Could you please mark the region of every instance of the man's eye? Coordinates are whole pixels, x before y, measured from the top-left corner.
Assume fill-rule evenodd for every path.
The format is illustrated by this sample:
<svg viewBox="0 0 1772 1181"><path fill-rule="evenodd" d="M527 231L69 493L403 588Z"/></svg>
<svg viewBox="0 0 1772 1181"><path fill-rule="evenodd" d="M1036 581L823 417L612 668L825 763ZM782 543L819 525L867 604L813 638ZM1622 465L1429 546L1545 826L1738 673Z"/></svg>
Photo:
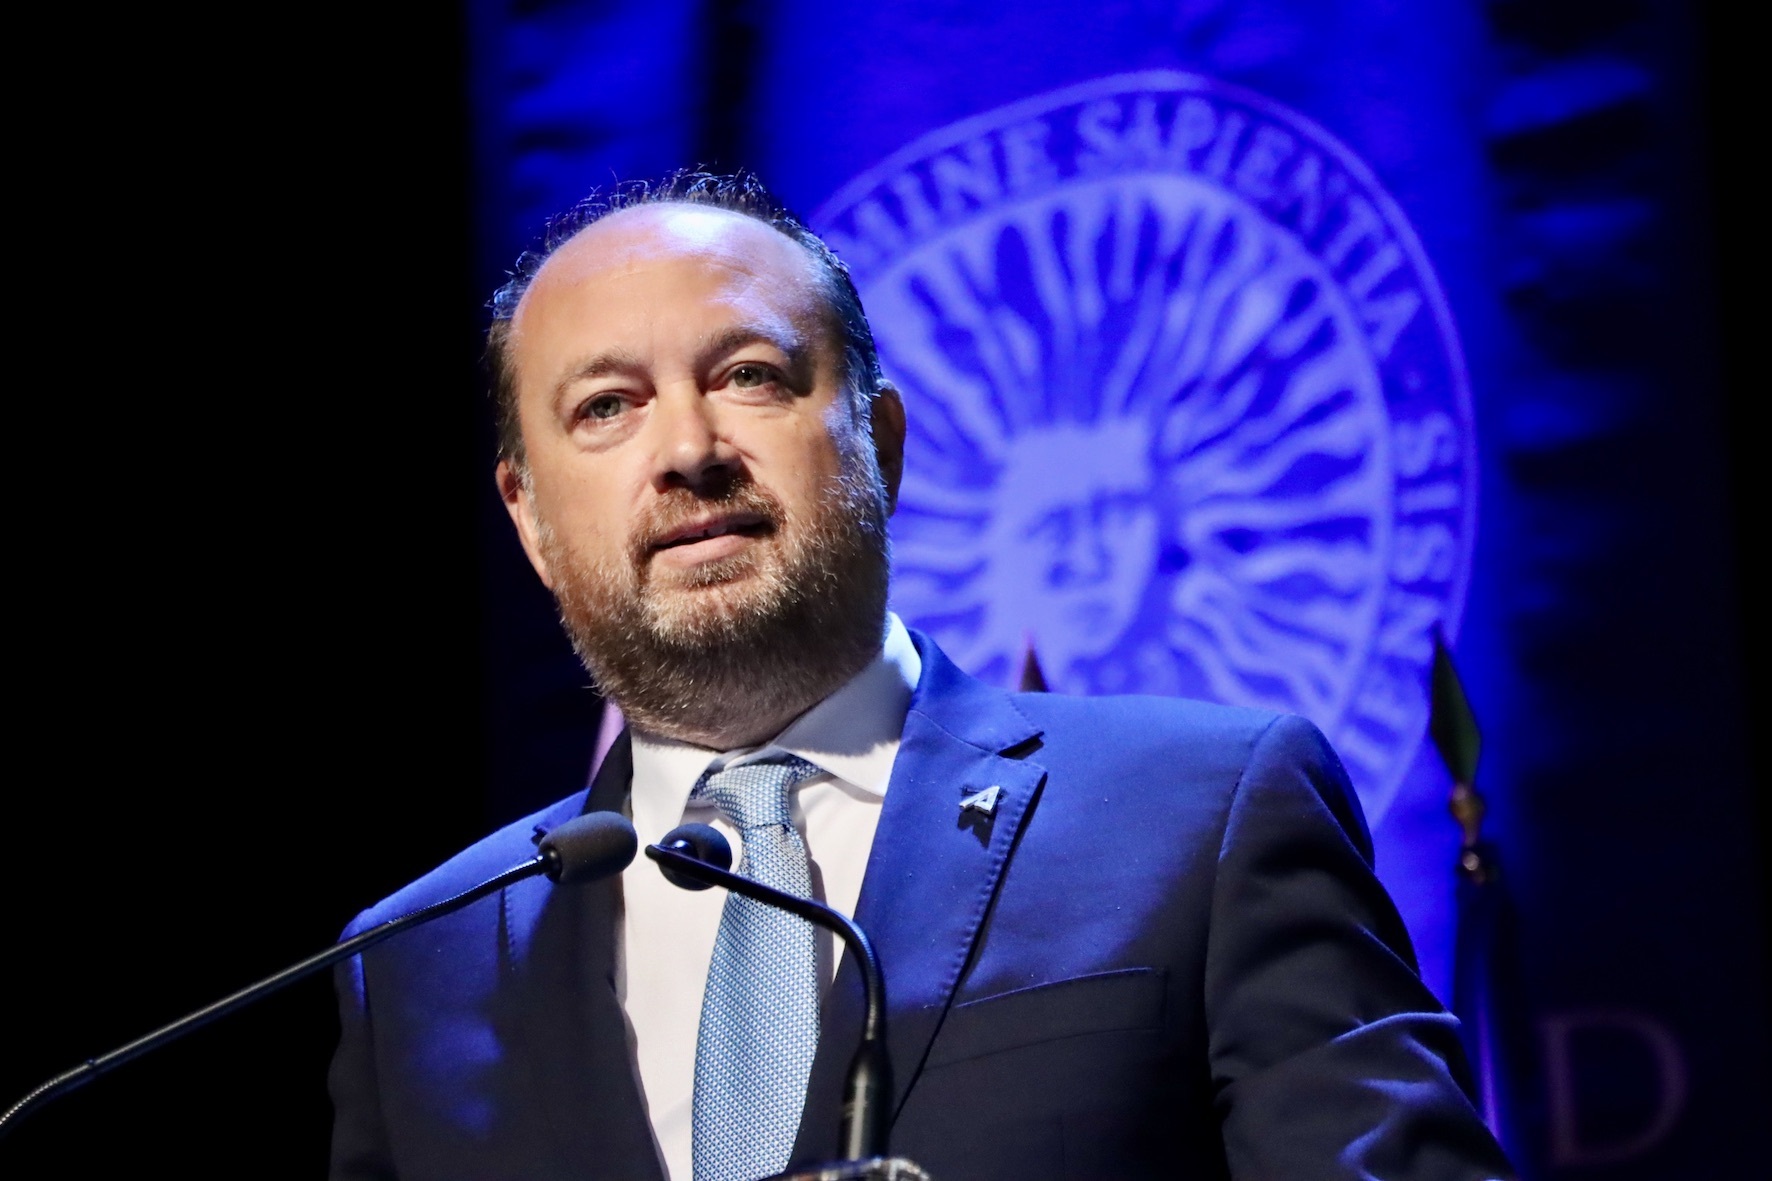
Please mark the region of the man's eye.
<svg viewBox="0 0 1772 1181"><path fill-rule="evenodd" d="M591 398L581 407L580 416L587 419L606 420L615 417L621 413L624 408L623 399L613 395L604 395Z"/></svg>
<svg viewBox="0 0 1772 1181"><path fill-rule="evenodd" d="M740 388L758 388L772 383L777 380L774 370L767 366L759 364L741 364L732 371L732 384Z"/></svg>

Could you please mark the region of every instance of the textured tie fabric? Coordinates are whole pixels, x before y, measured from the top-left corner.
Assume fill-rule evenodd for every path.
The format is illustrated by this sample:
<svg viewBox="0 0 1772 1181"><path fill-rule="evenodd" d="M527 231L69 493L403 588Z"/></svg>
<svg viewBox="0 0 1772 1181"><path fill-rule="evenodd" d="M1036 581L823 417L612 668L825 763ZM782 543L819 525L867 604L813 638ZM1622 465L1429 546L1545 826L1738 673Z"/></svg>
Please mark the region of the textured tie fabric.
<svg viewBox="0 0 1772 1181"><path fill-rule="evenodd" d="M725 903L711 961L698 1034L693 1109L694 1181L751 1181L781 1172L787 1163L797 1132L819 1033L817 961L814 929L809 922L732 893ZM816 767L791 755L780 761L751 763L704 776L694 797L714 803L740 831L743 848L738 872L789 894L812 896L808 850L792 822L790 793L798 782L819 772Z"/></svg>

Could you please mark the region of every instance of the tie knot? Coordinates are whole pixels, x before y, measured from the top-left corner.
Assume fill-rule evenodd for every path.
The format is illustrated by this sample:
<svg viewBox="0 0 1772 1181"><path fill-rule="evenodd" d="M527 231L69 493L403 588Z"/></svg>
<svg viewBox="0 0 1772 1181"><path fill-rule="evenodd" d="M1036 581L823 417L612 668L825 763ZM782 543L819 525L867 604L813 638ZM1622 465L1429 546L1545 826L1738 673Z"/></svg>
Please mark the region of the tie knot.
<svg viewBox="0 0 1772 1181"><path fill-rule="evenodd" d="M780 759L733 766L703 776L692 797L711 801L741 832L768 825L792 826L790 793L799 782L818 773L818 768L796 756L784 755Z"/></svg>

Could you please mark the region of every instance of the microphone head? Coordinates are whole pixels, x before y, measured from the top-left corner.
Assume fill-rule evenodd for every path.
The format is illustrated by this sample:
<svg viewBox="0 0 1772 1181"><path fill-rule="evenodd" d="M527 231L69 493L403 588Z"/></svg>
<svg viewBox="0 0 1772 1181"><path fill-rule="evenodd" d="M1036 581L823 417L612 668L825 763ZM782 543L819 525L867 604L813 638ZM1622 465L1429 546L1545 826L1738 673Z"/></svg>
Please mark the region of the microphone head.
<svg viewBox="0 0 1772 1181"><path fill-rule="evenodd" d="M557 884L582 883L603 879L619 873L633 861L638 848L637 835L631 822L617 812L597 811L580 815L550 830L537 845L546 862L545 874Z"/></svg>
<svg viewBox="0 0 1772 1181"><path fill-rule="evenodd" d="M660 847L688 856L723 870L730 870L733 861L731 846L725 837L711 826L693 823L678 826L657 843ZM661 863L660 870L671 883L681 888L697 891L709 888L709 884L682 875Z"/></svg>

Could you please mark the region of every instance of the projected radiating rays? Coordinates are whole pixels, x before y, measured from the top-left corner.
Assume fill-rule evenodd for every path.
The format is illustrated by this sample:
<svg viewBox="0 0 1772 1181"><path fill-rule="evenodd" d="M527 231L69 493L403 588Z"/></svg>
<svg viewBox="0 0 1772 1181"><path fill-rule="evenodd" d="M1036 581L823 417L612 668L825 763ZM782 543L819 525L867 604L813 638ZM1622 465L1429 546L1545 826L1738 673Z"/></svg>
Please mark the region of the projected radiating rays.
<svg viewBox="0 0 1772 1181"><path fill-rule="evenodd" d="M1341 288L1294 238L1224 189L1184 175L1149 175L1082 184L999 208L935 238L871 276L864 289L887 371L905 392L911 425L908 469L895 527L894 606L974 672L1005 682L1031 636L1055 690L1180 693L1295 711L1332 726L1371 646L1385 577L1391 478L1380 376Z"/></svg>

